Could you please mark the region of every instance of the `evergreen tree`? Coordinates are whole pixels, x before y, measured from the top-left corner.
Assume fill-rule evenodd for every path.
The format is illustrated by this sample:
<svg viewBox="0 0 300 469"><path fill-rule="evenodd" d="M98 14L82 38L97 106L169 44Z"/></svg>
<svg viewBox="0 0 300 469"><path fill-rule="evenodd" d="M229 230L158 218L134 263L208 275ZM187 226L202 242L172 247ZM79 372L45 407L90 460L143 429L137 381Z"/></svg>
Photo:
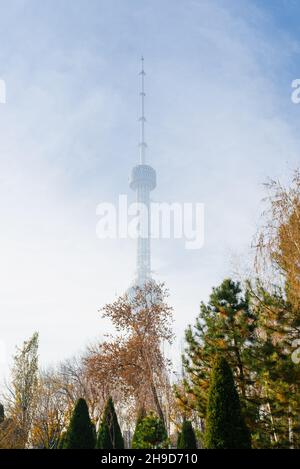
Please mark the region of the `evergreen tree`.
<svg viewBox="0 0 300 469"><path fill-rule="evenodd" d="M261 390L265 412L260 416L261 423L264 427L264 432L261 436L261 447L280 448L284 449L291 448L300 449L300 367L297 359L293 355L297 350L298 341L300 320L290 303L286 301L283 289L273 287L273 291L267 291L263 285L258 281L252 293L255 300L259 318L260 342L261 342L258 373L255 378L257 385Z"/></svg>
<svg viewBox="0 0 300 469"><path fill-rule="evenodd" d="M104 411L103 417L100 426L98 434L96 447L100 449L124 449L124 442L120 427L119 425L112 398L110 397L107 402Z"/></svg>
<svg viewBox="0 0 300 469"><path fill-rule="evenodd" d="M177 449L197 449L197 443L196 438L191 422L187 420L184 420L181 431L178 437L177 445Z"/></svg>
<svg viewBox="0 0 300 469"><path fill-rule="evenodd" d="M250 435L245 423L242 413L238 394L235 387L232 372L226 360L222 356L216 360L211 376L211 380L209 392L205 436L205 445L207 449L247 449L251 448Z"/></svg>
<svg viewBox="0 0 300 469"><path fill-rule="evenodd" d="M248 291L243 292L240 283L226 278L219 287L214 288L207 304L201 303L200 312L194 327L189 327L186 332L186 347L183 359L185 375L182 385L177 387L176 393L183 408L188 411L195 410L203 421L205 420L207 408L208 391L214 356L221 354L226 358L234 374L245 415L251 428L257 431L258 409L256 390L252 385L253 377L257 370L257 364L255 358L258 345L257 334L257 317L250 304L250 295Z"/></svg>
<svg viewBox="0 0 300 469"><path fill-rule="evenodd" d="M132 449L150 449L164 447L167 443L167 434L164 423L154 413L150 413L145 417L138 421L135 431L132 443Z"/></svg>
<svg viewBox="0 0 300 469"><path fill-rule="evenodd" d="M84 399L80 398L77 402L74 409L67 432L64 439L64 449L95 449L95 441L94 430L93 425L90 419L88 407Z"/></svg>

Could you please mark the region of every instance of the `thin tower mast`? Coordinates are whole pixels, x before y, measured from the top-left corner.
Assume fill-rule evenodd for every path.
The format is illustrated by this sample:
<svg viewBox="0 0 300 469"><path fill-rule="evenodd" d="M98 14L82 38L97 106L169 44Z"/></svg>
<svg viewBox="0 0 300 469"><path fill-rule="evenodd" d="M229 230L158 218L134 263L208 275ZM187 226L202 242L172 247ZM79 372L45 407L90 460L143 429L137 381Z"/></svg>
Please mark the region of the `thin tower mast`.
<svg viewBox="0 0 300 469"><path fill-rule="evenodd" d="M136 285L143 286L151 277L151 244L150 237L151 215L150 192L156 188L156 172L152 167L146 164L146 151L147 145L145 141L145 125L146 121L145 114L145 80L144 59L142 56L141 61L141 70L140 74L141 79L140 88L140 99L141 115L139 119L140 123L139 164L133 168L131 176L130 186L136 193L136 200L140 207L140 235L137 241L137 272Z"/></svg>

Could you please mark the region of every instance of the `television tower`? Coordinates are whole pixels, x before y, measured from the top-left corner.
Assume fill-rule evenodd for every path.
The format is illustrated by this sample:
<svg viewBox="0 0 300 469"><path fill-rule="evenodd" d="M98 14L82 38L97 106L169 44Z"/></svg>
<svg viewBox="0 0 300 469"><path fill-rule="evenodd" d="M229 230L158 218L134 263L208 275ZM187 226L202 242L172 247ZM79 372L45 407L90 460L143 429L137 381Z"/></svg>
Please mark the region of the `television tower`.
<svg viewBox="0 0 300 469"><path fill-rule="evenodd" d="M146 164L146 153L147 145L145 139L145 125L146 121L145 114L145 81L144 60L142 56L141 61L140 84L140 100L141 114L139 119L140 125L139 161L139 164L133 168L131 175L130 184L131 189L136 192L136 200L140 208L140 233L137 242L137 277L135 283L139 286L143 286L147 281L151 279L151 215L150 192L156 188L156 172L151 166Z"/></svg>

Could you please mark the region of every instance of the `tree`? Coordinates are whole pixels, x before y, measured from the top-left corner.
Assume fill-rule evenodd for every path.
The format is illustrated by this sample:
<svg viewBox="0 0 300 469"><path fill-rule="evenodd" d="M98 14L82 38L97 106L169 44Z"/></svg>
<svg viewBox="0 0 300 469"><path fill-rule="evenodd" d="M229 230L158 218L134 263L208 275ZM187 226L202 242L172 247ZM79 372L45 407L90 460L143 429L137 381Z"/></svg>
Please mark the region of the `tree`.
<svg viewBox="0 0 300 469"><path fill-rule="evenodd" d="M107 383L107 393L111 394L116 388L123 392L124 399L134 399L137 408L143 406L148 410L155 409L160 418L164 421L164 415L161 403L165 396L168 384L166 379L169 362L164 356L161 349L162 341L172 343L173 336L171 327L172 319L172 308L167 305L166 300L168 293L164 286L151 281L142 287L134 287L131 292L117 299L114 303L106 305L103 309L103 316L111 320L116 329L118 336L106 341L91 351L86 360L87 368L91 381L99 383Z"/></svg>
<svg viewBox="0 0 300 469"><path fill-rule="evenodd" d="M196 437L194 432L193 427L191 422L187 420L184 420L183 423L179 437L178 435L177 449L197 449L197 444Z"/></svg>
<svg viewBox="0 0 300 469"><path fill-rule="evenodd" d="M64 449L66 442L66 432L63 432L61 435L56 447L56 449Z"/></svg>
<svg viewBox="0 0 300 469"><path fill-rule="evenodd" d="M62 362L55 367L50 367L44 370L39 373L37 393L35 409L29 441L30 447L37 448L57 448L60 440L61 434L68 425L76 402L81 397L85 399L89 409L90 418L94 421L98 421L103 412L103 409L106 402L106 394L101 392L101 386L88 378L83 360L81 356L77 356ZM116 390L114 395L118 395Z"/></svg>
<svg viewBox="0 0 300 469"><path fill-rule="evenodd" d="M8 389L8 393L6 397L6 403L10 417L14 422L14 426L20 429L23 436L23 448L28 442L29 437L35 410L38 386L38 333L34 333L29 340L24 342L22 347L18 348L14 360L13 366L11 372L12 377L11 384Z"/></svg>
<svg viewBox="0 0 300 469"><path fill-rule="evenodd" d="M257 318L251 307L249 291L243 292L241 284L230 279L225 279L220 286L213 288L208 304L201 303L200 312L194 327L189 326L186 332L186 348L183 356L184 374L183 382L177 388L176 393L180 404L184 411L185 415L190 415L193 410L204 421L206 416L209 384L214 357L218 354L225 356L233 371L237 386L249 424L256 432L258 413L258 402L257 391L254 385L254 379L256 371L256 350L258 346L257 333Z"/></svg>
<svg viewBox="0 0 300 469"><path fill-rule="evenodd" d="M300 172L299 170L294 173L292 184L287 188L282 185L279 181L270 181L266 186L268 193L267 201L268 205L263 214L264 220L256 238L255 243L257 249L256 266L258 273L263 274L265 278L269 278L275 285L283 287L287 302L293 307L293 312L299 320L300 292L300 265L299 261L300 253Z"/></svg>
<svg viewBox="0 0 300 469"><path fill-rule="evenodd" d="M21 428L17 426L15 421L11 418L6 418L8 419L4 419L2 423L0 423L0 449L24 449L24 443L25 437L23 432Z"/></svg>
<svg viewBox="0 0 300 469"><path fill-rule="evenodd" d="M245 423L242 413L238 394L234 382L231 370L225 358L217 358L211 376L211 380L209 392L205 436L205 445L207 449L247 449L251 448L250 435Z"/></svg>
<svg viewBox="0 0 300 469"><path fill-rule="evenodd" d="M61 435L69 420L71 414L69 405L65 398L61 383L56 372L52 368L40 373L35 409L30 436L30 443L31 447L41 449L52 449L56 448L60 439Z"/></svg>
<svg viewBox="0 0 300 469"><path fill-rule="evenodd" d="M164 447L167 445L167 434L164 423L161 419L152 412L145 417L137 422L137 424L134 435L132 443L132 449L150 449Z"/></svg>
<svg viewBox="0 0 300 469"><path fill-rule="evenodd" d="M103 416L98 433L97 442L96 447L100 449L124 449L124 443L122 435L115 410L113 401L110 396L105 407Z"/></svg>
<svg viewBox="0 0 300 469"><path fill-rule="evenodd" d="M67 432L65 438L64 445L64 449L95 449L95 439L94 428L89 415L88 407L84 399L80 398L77 402L74 409Z"/></svg>
<svg viewBox="0 0 300 469"><path fill-rule="evenodd" d="M89 379L84 361L84 357L80 356L76 356L70 359L65 360L59 365L52 379L57 386L60 395L63 395L68 410L73 407L79 398L83 397L86 401L88 405L91 418L96 421L99 419L105 402L103 398L98 391L99 386L96 383Z"/></svg>
<svg viewBox="0 0 300 469"><path fill-rule="evenodd" d="M257 249L256 264L256 273L258 277L256 284L251 284L252 301L259 315L259 334L262 345L262 358L260 366L259 383L264 400L264 404L261 409L267 423L267 429L272 447L283 448L300 448L300 366L292 361L293 353L300 342L300 201L300 172L296 170L290 187L285 187L278 181L272 181L266 185L268 191L267 206L264 212L262 225L254 242Z"/></svg>
<svg viewBox="0 0 300 469"><path fill-rule="evenodd" d="M136 441L137 437L137 433L139 428L139 425L142 421L147 415L146 411L144 407L145 406L143 406L138 409L136 422L135 424L135 428L132 441Z"/></svg>

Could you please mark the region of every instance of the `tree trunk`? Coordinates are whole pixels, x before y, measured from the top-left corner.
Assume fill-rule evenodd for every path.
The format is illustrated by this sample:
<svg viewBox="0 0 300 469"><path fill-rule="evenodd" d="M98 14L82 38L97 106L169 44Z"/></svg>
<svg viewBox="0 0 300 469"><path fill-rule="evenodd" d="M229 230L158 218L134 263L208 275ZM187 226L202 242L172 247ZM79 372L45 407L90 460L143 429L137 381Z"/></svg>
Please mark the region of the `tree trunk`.
<svg viewBox="0 0 300 469"><path fill-rule="evenodd" d="M151 380L151 389L154 401L158 415L162 422L165 424L165 421L163 412L158 398L156 388L154 384L152 378Z"/></svg>

